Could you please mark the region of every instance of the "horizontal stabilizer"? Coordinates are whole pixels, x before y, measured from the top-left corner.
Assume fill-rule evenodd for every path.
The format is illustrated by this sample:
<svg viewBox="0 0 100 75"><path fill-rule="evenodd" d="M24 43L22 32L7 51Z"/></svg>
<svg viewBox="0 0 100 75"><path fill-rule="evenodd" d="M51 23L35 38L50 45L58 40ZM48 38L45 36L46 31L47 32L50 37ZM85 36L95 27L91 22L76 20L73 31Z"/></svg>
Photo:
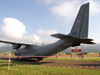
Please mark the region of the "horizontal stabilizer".
<svg viewBox="0 0 100 75"><path fill-rule="evenodd" d="M93 42L88 42L86 43L82 43L85 44L96 44Z"/></svg>
<svg viewBox="0 0 100 75"><path fill-rule="evenodd" d="M94 42L90 42L94 40L93 39L85 38L84 39L73 37L71 36L58 33L59 34L52 34L51 36L61 39L65 41L69 41L73 43L73 47L74 45L77 46L75 45L80 45L80 43L87 44L96 44ZM78 44L75 44L76 43Z"/></svg>
<svg viewBox="0 0 100 75"><path fill-rule="evenodd" d="M71 38L71 36L66 35L58 33L59 34L52 34L51 36L61 39L64 39Z"/></svg>

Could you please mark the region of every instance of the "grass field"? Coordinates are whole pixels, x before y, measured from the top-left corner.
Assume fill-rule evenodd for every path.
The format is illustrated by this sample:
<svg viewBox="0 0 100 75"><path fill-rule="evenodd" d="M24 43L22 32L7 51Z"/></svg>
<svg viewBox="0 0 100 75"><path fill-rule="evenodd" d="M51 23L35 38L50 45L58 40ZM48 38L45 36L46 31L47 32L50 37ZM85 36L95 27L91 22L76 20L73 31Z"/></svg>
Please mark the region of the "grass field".
<svg viewBox="0 0 100 75"><path fill-rule="evenodd" d="M73 68L68 69L70 68L50 68L38 67L34 67L20 66L16 66L12 65L10 66L10 70L8 70L8 66L7 63L0 63L0 75L99 75L100 73L100 71L98 70L94 70L84 69L80 69L74 68L76 69ZM0 60L0 62L9 62L6 60ZM18 64L28 65L30 64L19 63ZM14 62L10 61L12 62L10 63L16 63Z"/></svg>
<svg viewBox="0 0 100 75"><path fill-rule="evenodd" d="M100 57L86 57L83 59L71 58L65 58L67 57L61 58L54 58L50 57L52 58L43 58L46 59L59 60L70 60L83 61L100 61Z"/></svg>

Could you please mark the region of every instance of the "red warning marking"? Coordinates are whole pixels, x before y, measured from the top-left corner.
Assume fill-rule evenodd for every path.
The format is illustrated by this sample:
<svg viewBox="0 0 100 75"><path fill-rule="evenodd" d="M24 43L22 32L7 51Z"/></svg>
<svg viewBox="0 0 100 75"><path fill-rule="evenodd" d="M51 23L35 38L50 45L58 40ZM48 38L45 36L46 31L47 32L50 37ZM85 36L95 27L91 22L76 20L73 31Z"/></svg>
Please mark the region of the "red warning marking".
<svg viewBox="0 0 100 75"><path fill-rule="evenodd" d="M81 52L81 48L77 46L76 47L72 47L71 52Z"/></svg>
<svg viewBox="0 0 100 75"><path fill-rule="evenodd" d="M77 24L78 23L81 21L77 20Z"/></svg>
<svg viewBox="0 0 100 75"><path fill-rule="evenodd" d="M72 49L71 52L81 52L81 49Z"/></svg>

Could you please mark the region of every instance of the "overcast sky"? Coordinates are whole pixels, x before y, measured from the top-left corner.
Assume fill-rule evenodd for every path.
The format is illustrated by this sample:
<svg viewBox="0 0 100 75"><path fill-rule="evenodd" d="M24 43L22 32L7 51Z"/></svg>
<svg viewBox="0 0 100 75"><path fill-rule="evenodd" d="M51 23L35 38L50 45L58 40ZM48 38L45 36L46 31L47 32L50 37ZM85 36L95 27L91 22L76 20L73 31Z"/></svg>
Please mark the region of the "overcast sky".
<svg viewBox="0 0 100 75"><path fill-rule="evenodd" d="M89 38L93 38L95 42L100 43L100 0L0 0L0 40L5 40L18 42L33 43L33 44L36 43L40 44L45 43L50 43L54 42L59 39L50 36L51 34L60 33L65 34L67 35L70 31L72 27L77 14L79 9L81 5L85 3L90 2L90 9L89 26Z"/></svg>

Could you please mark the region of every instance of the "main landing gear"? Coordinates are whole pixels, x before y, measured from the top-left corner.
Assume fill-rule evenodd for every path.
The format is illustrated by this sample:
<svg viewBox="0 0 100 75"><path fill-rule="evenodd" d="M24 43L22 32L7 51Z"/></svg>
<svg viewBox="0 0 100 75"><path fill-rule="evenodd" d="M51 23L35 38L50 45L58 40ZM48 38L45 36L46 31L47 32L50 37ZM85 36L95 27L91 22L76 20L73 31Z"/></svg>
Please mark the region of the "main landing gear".
<svg viewBox="0 0 100 75"><path fill-rule="evenodd" d="M28 61L28 59L23 59L24 61Z"/></svg>
<svg viewBox="0 0 100 75"><path fill-rule="evenodd" d="M37 62L38 60L39 62L44 58L37 58Z"/></svg>

